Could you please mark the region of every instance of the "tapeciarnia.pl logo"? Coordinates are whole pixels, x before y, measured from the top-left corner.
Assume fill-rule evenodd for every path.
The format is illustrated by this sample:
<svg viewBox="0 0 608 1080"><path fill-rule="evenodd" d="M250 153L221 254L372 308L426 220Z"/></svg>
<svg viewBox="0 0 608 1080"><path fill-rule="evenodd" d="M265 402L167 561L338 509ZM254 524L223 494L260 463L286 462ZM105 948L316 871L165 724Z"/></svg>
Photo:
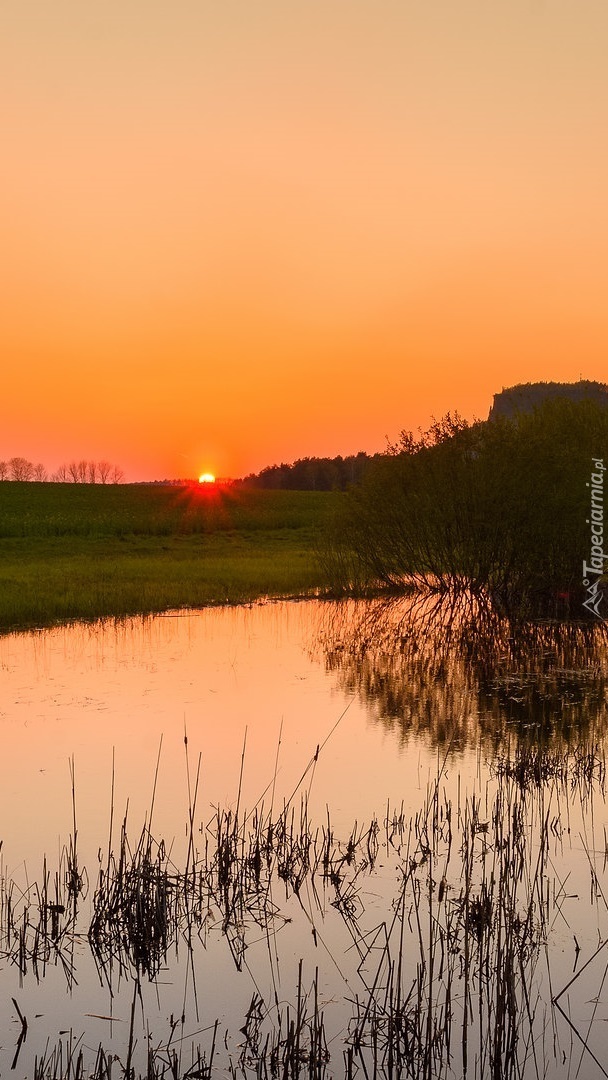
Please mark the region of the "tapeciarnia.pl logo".
<svg viewBox="0 0 608 1080"><path fill-rule="evenodd" d="M591 480L586 486L590 488L591 507L590 516L585 522L590 525L590 561L583 560L583 584L586 588L587 595L582 606L605 622L605 617L599 609L603 597L602 580L608 555L603 552L604 532L604 476L606 468L602 458L592 458L592 467Z"/></svg>

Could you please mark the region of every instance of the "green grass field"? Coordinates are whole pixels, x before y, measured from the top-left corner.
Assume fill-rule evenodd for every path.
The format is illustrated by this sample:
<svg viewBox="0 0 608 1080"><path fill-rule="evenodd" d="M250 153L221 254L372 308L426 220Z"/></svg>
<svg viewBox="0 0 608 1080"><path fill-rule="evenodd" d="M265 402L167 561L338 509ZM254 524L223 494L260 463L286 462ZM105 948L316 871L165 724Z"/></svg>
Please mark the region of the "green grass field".
<svg viewBox="0 0 608 1080"><path fill-rule="evenodd" d="M316 553L319 540L341 497L338 493L259 491L243 489L130 485L49 484L0 482L0 632L74 620L154 612L174 608L249 601L264 596L302 596L325 585Z"/></svg>

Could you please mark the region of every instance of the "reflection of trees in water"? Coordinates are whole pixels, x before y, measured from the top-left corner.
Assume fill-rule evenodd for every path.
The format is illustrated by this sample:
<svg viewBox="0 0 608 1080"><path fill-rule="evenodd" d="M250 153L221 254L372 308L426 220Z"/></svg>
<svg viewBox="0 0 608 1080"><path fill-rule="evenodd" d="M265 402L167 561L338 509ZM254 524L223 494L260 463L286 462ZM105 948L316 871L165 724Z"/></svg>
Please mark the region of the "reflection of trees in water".
<svg viewBox="0 0 608 1080"><path fill-rule="evenodd" d="M465 593L449 600L414 596L392 601L349 601L324 608L321 638L326 667L337 674L342 689L360 694L372 705L377 720L397 734L403 744L413 737L422 737L435 746L462 748L481 741L490 750L517 736L518 741L560 741L570 745L581 739L600 738L607 727L608 633L604 624L514 623L492 611L491 607Z"/></svg>

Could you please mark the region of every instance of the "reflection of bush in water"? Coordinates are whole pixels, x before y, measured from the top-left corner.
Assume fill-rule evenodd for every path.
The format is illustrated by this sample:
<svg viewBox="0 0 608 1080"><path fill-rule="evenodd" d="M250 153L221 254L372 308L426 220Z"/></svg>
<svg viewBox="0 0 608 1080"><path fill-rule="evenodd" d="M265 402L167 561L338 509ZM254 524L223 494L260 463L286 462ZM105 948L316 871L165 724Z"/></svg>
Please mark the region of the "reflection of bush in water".
<svg viewBox="0 0 608 1080"><path fill-rule="evenodd" d="M582 738L599 738L605 732L607 719L608 637L605 626L549 623L514 624L495 615L489 607L469 596L450 602L409 597L395 601L351 601L325 608L322 638L326 667L338 674L340 684L346 691L360 693L373 707L378 720L398 734L402 744L412 737L423 737L433 745L463 749L480 741L495 749L517 736L518 741L561 740L569 745Z"/></svg>
<svg viewBox="0 0 608 1080"><path fill-rule="evenodd" d="M524 675L508 675L484 686L480 685L479 693L480 707L485 707L489 713L499 719L503 716L520 728L531 725L544 731L554 729L569 741L576 739L582 728L598 721L605 714L606 696L606 676L600 672L589 670L582 671L553 669L549 671L529 672Z"/></svg>

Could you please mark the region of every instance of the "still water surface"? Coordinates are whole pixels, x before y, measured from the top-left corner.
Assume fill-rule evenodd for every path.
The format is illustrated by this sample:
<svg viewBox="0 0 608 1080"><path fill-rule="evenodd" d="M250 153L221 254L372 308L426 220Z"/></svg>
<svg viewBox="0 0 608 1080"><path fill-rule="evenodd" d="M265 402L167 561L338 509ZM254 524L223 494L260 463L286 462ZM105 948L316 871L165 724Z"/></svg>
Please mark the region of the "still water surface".
<svg viewBox="0 0 608 1080"><path fill-rule="evenodd" d="M9 1070L15 1056L17 1074L33 1076L34 1058L46 1060L46 1075L60 1075L57 1046L71 1033L87 1067L93 1069L99 1046L117 1057L112 1076L129 1067L144 1073L152 1047L158 1076L178 1053L181 1076L197 1053L213 1057L213 1075L345 1075L364 1068L385 1075L490 1075L499 1060L504 1075L601 1076L608 1067L606 1044L608 903L606 815L604 796L607 654L602 635L547 627L521 633L471 617L402 605L307 603L263 604L13 636L0 639L2 754L0 765L0 831L2 864L0 1073ZM124 821L123 857L132 856L145 824L163 860L165 936L138 946L129 912L99 921L93 942L89 932L100 910L98 879L119 856ZM267 838L269 822L283 822L282 853L270 847L247 864L256 881L239 878L252 832ZM323 1053L300 1047L297 1070L289 1047L287 1007L302 1020L302 1045L316 1032ZM188 911L176 910L177 874L192 866ZM219 864L220 835L235 826L231 868ZM513 961L499 986L489 971L512 943ZM303 1018L305 994L308 1014L323 1012L323 1039ZM65 884L77 867L77 903ZM149 865L136 887L145 896Z"/></svg>

